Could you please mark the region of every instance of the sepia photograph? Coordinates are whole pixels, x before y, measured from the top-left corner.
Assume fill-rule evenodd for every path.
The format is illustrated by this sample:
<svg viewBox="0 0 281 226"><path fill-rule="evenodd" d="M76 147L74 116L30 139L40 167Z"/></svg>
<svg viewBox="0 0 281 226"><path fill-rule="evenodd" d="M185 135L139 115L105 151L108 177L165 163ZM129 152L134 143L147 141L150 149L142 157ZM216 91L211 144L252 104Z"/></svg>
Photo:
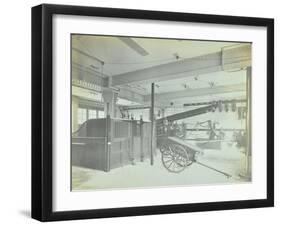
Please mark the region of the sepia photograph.
<svg viewBox="0 0 281 226"><path fill-rule="evenodd" d="M71 100L72 106L71 185L72 191L112 189L145 188L179 186L223 185L232 183L251 183L251 43L210 40L193 40L141 37L108 36L89 34L71 34Z"/></svg>

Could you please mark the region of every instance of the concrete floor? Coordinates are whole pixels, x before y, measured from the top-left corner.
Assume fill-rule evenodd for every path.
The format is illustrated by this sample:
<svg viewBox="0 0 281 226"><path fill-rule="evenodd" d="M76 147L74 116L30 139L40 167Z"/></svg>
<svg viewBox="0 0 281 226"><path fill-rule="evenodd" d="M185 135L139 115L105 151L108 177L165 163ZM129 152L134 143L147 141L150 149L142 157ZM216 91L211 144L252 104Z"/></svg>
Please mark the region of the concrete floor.
<svg viewBox="0 0 281 226"><path fill-rule="evenodd" d="M162 164L161 159L161 155L159 152L155 158L155 162L153 166L151 166L149 160L143 162L139 162L134 165L129 165L106 172L90 169L73 166L72 169L72 189L75 190L111 189L121 188L126 189L126 188L157 187L193 185L224 184L246 182L238 176L242 172L245 158L243 153L235 147L226 147L221 150L209 150L205 149L203 155L200 155L197 160L214 168L232 175L232 177L228 178L224 175L201 165L194 163L183 171L179 173L172 173L166 170Z"/></svg>

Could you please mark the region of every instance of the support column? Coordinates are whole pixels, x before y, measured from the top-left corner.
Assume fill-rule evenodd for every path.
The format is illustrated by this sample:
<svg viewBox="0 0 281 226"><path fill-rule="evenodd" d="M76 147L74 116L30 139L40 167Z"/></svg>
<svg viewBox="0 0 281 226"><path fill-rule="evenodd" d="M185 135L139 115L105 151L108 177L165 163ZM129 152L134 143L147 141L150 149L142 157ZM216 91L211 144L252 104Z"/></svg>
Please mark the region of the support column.
<svg viewBox="0 0 281 226"><path fill-rule="evenodd" d="M143 123L144 125L143 120L141 116L140 123L140 161L143 162L144 160L144 155L143 142L144 142L143 135L144 137L143 132Z"/></svg>
<svg viewBox="0 0 281 226"><path fill-rule="evenodd" d="M111 154L112 137L111 129L112 130L111 120L109 115L106 115L106 133L107 135L105 141L105 160L106 158L105 172L109 172L111 169L111 160L110 162Z"/></svg>
<svg viewBox="0 0 281 226"><path fill-rule="evenodd" d="M240 174L240 176L248 180L252 179L251 178L251 161L252 157L251 150L252 146L251 148L251 85L252 69L251 67L247 67L246 72L246 95L247 99L246 104L247 113L246 118L246 135L245 160L245 164L243 170Z"/></svg>
<svg viewBox="0 0 281 226"><path fill-rule="evenodd" d="M151 105L150 112L151 128L151 142L150 163L152 166L154 163L154 154L153 156L154 150L154 138L155 140L154 135L154 99L155 89L155 85L153 82L151 85Z"/></svg>
<svg viewBox="0 0 281 226"><path fill-rule="evenodd" d="M113 135L112 132L114 128L114 122L110 119L113 118L114 118L116 114L115 107L116 109L116 104L118 93L113 90L109 88L103 88L102 93L102 95L104 103L104 107L106 122L106 135L107 133L106 140L106 150L105 157L107 161L106 168L105 166L105 171L108 172L111 170L111 152L113 139Z"/></svg>
<svg viewBox="0 0 281 226"><path fill-rule="evenodd" d="M102 96L104 101L104 109L106 117L108 115L112 118L116 117L116 105L118 94L118 93L113 91L112 89L108 88L104 88L102 92Z"/></svg>
<svg viewBox="0 0 281 226"><path fill-rule="evenodd" d="M251 161L252 157L251 150L251 113L252 115L251 110L251 85L252 69L251 67L247 67L246 72L246 86L247 86L246 90L247 100L246 104L247 108L246 127L247 142L246 159L246 177L251 178Z"/></svg>

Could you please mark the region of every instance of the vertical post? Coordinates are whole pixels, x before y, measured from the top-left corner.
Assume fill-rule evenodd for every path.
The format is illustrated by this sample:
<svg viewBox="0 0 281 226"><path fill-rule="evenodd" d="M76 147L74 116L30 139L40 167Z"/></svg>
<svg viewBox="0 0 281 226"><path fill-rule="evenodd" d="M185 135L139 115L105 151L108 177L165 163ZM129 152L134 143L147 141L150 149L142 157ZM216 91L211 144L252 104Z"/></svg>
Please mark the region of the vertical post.
<svg viewBox="0 0 281 226"><path fill-rule="evenodd" d="M131 145L129 146L131 147L130 154L130 160L132 165L135 165L135 160L134 145L134 134L135 121L133 120L131 120L129 124L130 132L129 130L130 141Z"/></svg>
<svg viewBox="0 0 281 226"><path fill-rule="evenodd" d="M108 106L110 106L108 102L106 102L106 106L104 111L105 117L110 116L111 115L109 109L110 107Z"/></svg>
<svg viewBox="0 0 281 226"><path fill-rule="evenodd" d="M109 88L103 88L102 93L102 95L104 103L104 107L105 115L110 115L111 118L114 118L116 115L116 103L118 95L118 93L114 92L115 91Z"/></svg>
<svg viewBox="0 0 281 226"><path fill-rule="evenodd" d="M246 95L247 99L246 106L247 110L246 123L246 130L247 144L246 149L247 147L246 154L246 163L245 176L250 179L251 175L251 85L252 69L251 67L247 67L246 72Z"/></svg>
<svg viewBox="0 0 281 226"><path fill-rule="evenodd" d="M153 82L151 85L151 105L150 112L151 128L151 146L150 144L151 148L150 159L150 164L153 165L154 163L153 148L154 150L154 95L155 89L154 91L155 86Z"/></svg>
<svg viewBox="0 0 281 226"><path fill-rule="evenodd" d="M246 72L246 99L247 97L246 106L246 122L245 120L246 128L246 136L245 159L245 163L244 167L246 168L243 168L241 174L240 172L240 176L248 180L252 179L251 178L251 82L252 72L251 67L247 67ZM243 112L240 113L243 114Z"/></svg>
<svg viewBox="0 0 281 226"><path fill-rule="evenodd" d="M111 165L110 161L111 155L111 151L112 133L111 133L112 128L110 116L111 115L107 115L106 118L106 131L105 148L105 171L108 172L110 171Z"/></svg>
<svg viewBox="0 0 281 226"><path fill-rule="evenodd" d="M141 117L140 122L140 161L142 162L144 161L144 157L143 142L144 142L143 139L144 141L143 136L143 120Z"/></svg>

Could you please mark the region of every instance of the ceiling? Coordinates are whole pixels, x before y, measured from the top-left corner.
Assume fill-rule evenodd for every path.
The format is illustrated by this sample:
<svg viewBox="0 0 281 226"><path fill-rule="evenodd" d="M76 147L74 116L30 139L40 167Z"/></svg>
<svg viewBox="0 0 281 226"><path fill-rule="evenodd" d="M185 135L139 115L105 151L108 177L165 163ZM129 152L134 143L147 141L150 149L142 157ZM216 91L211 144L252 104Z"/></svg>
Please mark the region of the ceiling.
<svg viewBox="0 0 281 226"><path fill-rule="evenodd" d="M191 58L207 54L221 51L222 48L240 44L238 43L211 41L181 40L141 38L130 38L128 43L119 37L87 35L72 35L72 59L72 63L78 64L90 70L97 71L103 74L103 76L113 76L121 74L171 62L175 62L182 59ZM200 75L196 75L178 79L158 82L155 86L155 93L161 93L181 91L185 90L203 88L210 88L220 86L245 83L245 70L230 72L224 71ZM150 94L151 84L139 83L120 85L137 93L144 95ZM234 97L243 95L243 92L229 93L226 96ZM210 98L210 96L192 98L193 102L196 99L200 100L205 98ZM186 102L191 98L186 98L182 100L177 100L177 102ZM215 97L221 95L212 95Z"/></svg>
<svg viewBox="0 0 281 226"><path fill-rule="evenodd" d="M223 72L210 73L208 74L196 75L192 77L189 77L177 79L165 81L163 81L156 83L155 93L175 92L176 91L195 89L204 88L235 84L245 83L246 81L245 71L230 72L226 72L222 71ZM145 84L141 86L149 93L151 88L151 84Z"/></svg>
<svg viewBox="0 0 281 226"><path fill-rule="evenodd" d="M236 44L229 42L213 42L205 41L183 40L156 39L146 38L130 38L133 40L140 46L148 52L148 55L144 56L135 51L123 42L118 37L86 35L72 35L72 44L73 48L78 49L104 62L103 67L100 62L96 61L73 50L73 62L79 63L87 67L95 66L96 70L103 70L103 72L109 76L112 76L153 66L170 62L176 61L176 55L181 59L194 57L220 51L222 47L230 46Z"/></svg>

